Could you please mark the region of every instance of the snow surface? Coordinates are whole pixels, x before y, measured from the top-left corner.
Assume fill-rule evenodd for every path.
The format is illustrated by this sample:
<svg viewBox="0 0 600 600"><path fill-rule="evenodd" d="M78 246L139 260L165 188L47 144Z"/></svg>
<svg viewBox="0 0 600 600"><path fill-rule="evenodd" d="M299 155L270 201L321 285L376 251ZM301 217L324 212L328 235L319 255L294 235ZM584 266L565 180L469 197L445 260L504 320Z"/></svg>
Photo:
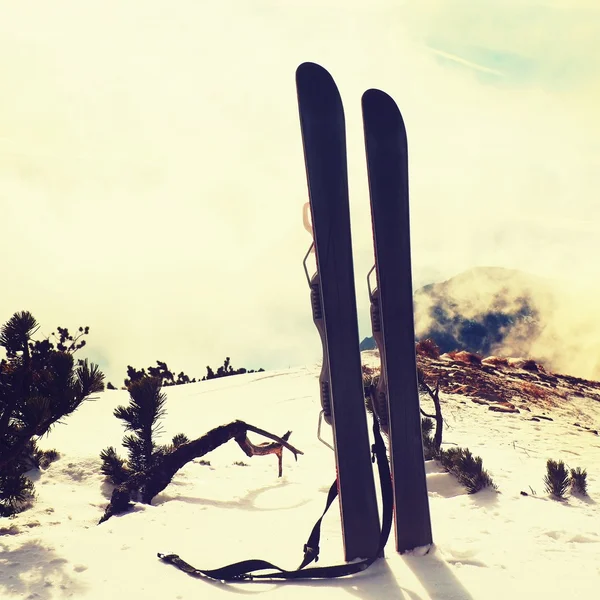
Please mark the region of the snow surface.
<svg viewBox="0 0 600 600"><path fill-rule="evenodd" d="M306 453L295 463L290 453L284 454L284 476L278 480L275 456L247 458L233 441L205 456L211 466L195 461L185 466L151 506L137 505L134 511L97 526L112 491L99 472L99 452L108 445L120 446L124 428L111 412L129 399L126 391L106 391L84 405L62 425L57 425L40 446L58 449L62 457L41 473L33 473L38 497L33 507L12 519L0 519L0 597L52 600L71 598L94 600L113 598L209 599L231 597L231 593L260 593L279 598L343 598L456 599L597 597L600 581L600 477L600 438L572 424L576 421L598 424L600 403L576 396L552 413L553 421L527 422L528 415L493 413L461 396L442 396L446 422L445 443L466 446L482 458L502 493L486 491L470 496L433 462L427 462L427 478L435 545L429 553L396 554L392 534L385 557L362 574L337 580L296 583L223 584L193 578L158 560L156 552L175 552L196 567L213 568L248 558L262 558L293 569L301 559L303 544L320 513L335 471L332 452L315 438L318 413L318 366L279 371L249 374L169 388L163 442L179 431L196 438L215 426L238 418L280 435L292 428L291 442ZM561 502L550 499L544 491L543 478L547 458L562 459L570 466L587 468L590 498L570 497ZM339 513L333 509L324 521L319 566L343 561ZM239 460L250 466L234 465Z"/></svg>

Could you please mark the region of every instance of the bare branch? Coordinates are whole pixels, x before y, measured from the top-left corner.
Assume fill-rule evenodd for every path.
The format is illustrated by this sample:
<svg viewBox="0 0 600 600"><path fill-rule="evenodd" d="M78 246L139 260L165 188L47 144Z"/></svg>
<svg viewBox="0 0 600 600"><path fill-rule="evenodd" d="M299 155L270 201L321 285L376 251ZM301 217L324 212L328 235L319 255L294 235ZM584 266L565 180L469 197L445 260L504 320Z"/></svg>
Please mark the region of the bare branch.
<svg viewBox="0 0 600 600"><path fill-rule="evenodd" d="M435 409L435 415L427 415L421 408L421 414L436 421L436 428L433 442L434 452L439 453L441 447L443 427L444 420L442 416L441 406L439 396L440 380L439 376L436 383L435 391L431 389L425 381L424 376L420 379L420 383L433 401Z"/></svg>
<svg viewBox="0 0 600 600"><path fill-rule="evenodd" d="M155 465L145 471L133 474L129 479L114 489L110 501L100 522L104 522L114 515L126 512L131 508L131 500L138 500L149 505L156 495L166 488L179 469L192 460L203 456L233 438L248 456L274 454L278 457L279 475L282 476L282 459L283 447L287 448L296 456L304 453L287 442L291 432L289 431L281 438L264 430L237 420L225 425L218 426L199 438L180 445L175 450L161 457ZM275 443L252 444L247 437L248 430L272 439Z"/></svg>
<svg viewBox="0 0 600 600"><path fill-rule="evenodd" d="M292 432L288 432L281 438L264 430L246 423L245 423L247 430L269 438L275 441L285 447L289 450L295 455L296 459L298 454L303 455L303 452L297 449L286 441L291 433Z"/></svg>

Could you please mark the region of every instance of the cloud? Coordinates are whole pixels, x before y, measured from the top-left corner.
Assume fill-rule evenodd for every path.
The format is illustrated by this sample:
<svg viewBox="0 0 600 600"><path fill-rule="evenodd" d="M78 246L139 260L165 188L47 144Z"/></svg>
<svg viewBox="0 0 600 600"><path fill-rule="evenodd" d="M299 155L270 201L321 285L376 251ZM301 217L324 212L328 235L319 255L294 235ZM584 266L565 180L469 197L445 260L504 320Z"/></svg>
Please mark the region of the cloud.
<svg viewBox="0 0 600 600"><path fill-rule="evenodd" d="M503 329L503 339L489 350L492 354L507 357L532 357L544 364L547 369L560 373L595 379L600 378L600 368L597 319L595 315L598 289L589 284L563 285L563 282L515 270L488 267L471 269L444 282L420 290L415 297L415 328L418 336L423 337L437 324L436 311L443 310L448 321L441 329L457 339L464 339L462 328L465 318L482 324L489 313L518 314L524 309L533 313ZM459 318L453 327L450 323L455 318Z"/></svg>
<svg viewBox="0 0 600 600"><path fill-rule="evenodd" d="M593 3L570 4L568 14L557 2L520 8L506 4L426 3L414 8L389 1L254 3L232 0L213 3L149 1L134 3L65 0L57 5L7 5L0 26L0 74L5 92L0 98L0 193L3 221L1 278L6 283L0 303L4 321L16 310L29 309L45 327L91 325L89 348L113 379L121 380L127 363L140 367L159 359L196 376L229 354L235 366L276 367L318 359L321 344L311 322L309 298L301 262L309 242L300 218L306 187L294 86L294 70L303 60L316 60L331 70L342 92L346 113L357 293L363 335L370 334L365 278L373 260L359 97L367 87L383 87L399 101L409 130L414 278L416 284L452 275L473 265L502 265L547 275L580 278L598 275L588 258L599 249L592 232L600 217L597 205L599 121L593 75L597 70L599 36L595 36ZM502 84L484 78L491 70L511 74ZM517 61L508 56L520 57L532 70L519 80ZM457 58L444 62L440 52Z"/></svg>

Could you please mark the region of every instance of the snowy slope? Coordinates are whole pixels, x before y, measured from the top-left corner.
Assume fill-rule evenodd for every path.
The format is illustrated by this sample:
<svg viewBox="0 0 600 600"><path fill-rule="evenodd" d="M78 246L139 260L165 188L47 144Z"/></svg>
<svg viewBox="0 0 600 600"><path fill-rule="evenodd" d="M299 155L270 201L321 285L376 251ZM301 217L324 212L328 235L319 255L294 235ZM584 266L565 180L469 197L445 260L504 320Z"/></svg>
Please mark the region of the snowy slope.
<svg viewBox="0 0 600 600"><path fill-rule="evenodd" d="M335 476L332 452L315 439L318 408L318 366L257 373L169 388L164 439L180 431L196 438L212 427L238 418L279 434L292 428L291 442L306 453L295 463L290 453L284 455L284 476L278 480L274 456L247 458L233 442L204 457L212 464L189 463L151 506L137 505L135 511L96 526L112 491L99 474L99 451L108 445L119 445L123 431L112 410L129 399L125 391L102 392L43 440L42 447L56 447L63 457L35 478L38 498L33 508L13 518L0 521L0 598L74 599L99 600L112 597L178 599L228 597L232 589L246 594L260 591L279 598L304 598L308 592L316 598L374 598L439 599L561 597L580 594L585 597L600 584L600 530L599 489L600 438L571 424L574 410L596 424L600 416L600 402L584 398L570 398L569 413L556 409L553 421L531 422L522 414L497 414L458 395L442 396L447 426L445 442L467 446L482 457L502 493L484 492L470 496L434 463L428 463L428 484L436 547L428 556L398 556L391 540L384 559L359 576L340 580L290 584L222 585L192 578L157 560L156 553L174 551L197 566L208 568L247 558L265 558L290 569L298 565L306 537L323 507L326 491ZM545 496L542 480L546 458L563 459L571 466L587 467L591 498L557 502ZM339 516L334 509L325 521L320 565L342 561ZM519 491L531 492L529 485L538 495L523 497ZM251 466L233 465L240 460Z"/></svg>

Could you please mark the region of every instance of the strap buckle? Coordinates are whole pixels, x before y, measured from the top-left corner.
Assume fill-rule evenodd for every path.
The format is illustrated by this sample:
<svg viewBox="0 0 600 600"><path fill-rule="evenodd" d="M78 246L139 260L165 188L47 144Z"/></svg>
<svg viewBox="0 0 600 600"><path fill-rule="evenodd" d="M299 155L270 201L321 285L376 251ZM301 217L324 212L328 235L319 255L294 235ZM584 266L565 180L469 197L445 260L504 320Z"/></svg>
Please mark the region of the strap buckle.
<svg viewBox="0 0 600 600"><path fill-rule="evenodd" d="M308 562L312 562L314 559L314 562L318 562L319 556L319 547L312 547L305 543L303 549L305 557L304 562L310 558Z"/></svg>

